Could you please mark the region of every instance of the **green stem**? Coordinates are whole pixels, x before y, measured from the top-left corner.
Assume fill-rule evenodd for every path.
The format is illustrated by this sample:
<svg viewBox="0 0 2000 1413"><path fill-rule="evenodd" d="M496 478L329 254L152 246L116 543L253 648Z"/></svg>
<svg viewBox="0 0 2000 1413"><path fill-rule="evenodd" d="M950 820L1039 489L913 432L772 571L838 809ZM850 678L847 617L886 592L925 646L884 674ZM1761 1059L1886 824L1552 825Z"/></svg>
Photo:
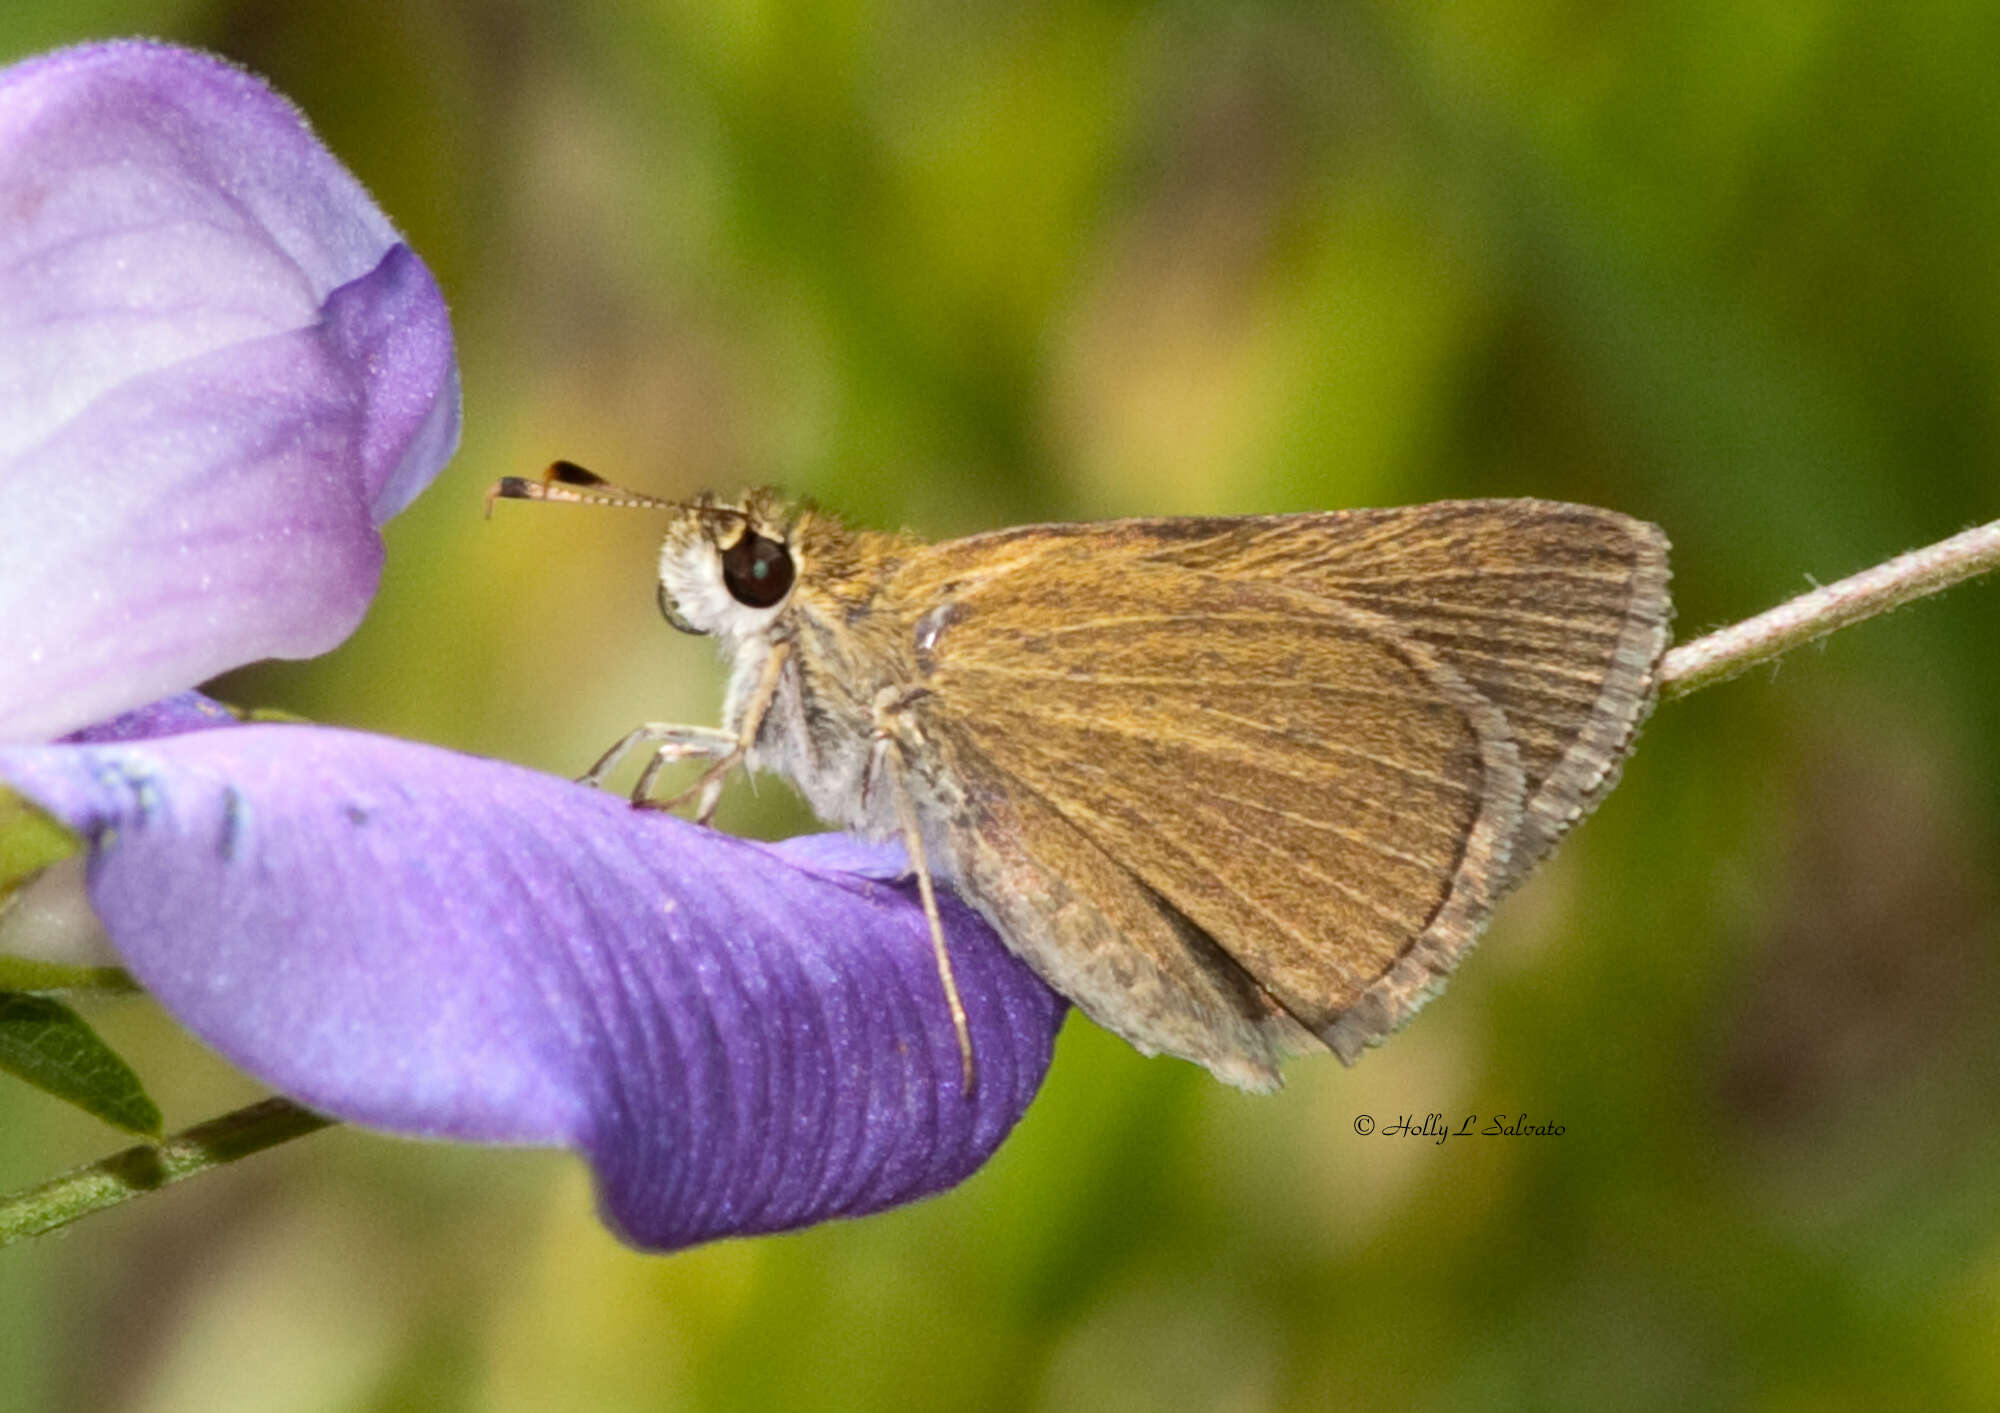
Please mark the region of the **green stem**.
<svg viewBox="0 0 2000 1413"><path fill-rule="evenodd" d="M0 1199L0 1246L55 1230L83 1216L331 1125L334 1121L304 1109L283 1098L270 1098L196 1125L161 1142L133 1147Z"/></svg>

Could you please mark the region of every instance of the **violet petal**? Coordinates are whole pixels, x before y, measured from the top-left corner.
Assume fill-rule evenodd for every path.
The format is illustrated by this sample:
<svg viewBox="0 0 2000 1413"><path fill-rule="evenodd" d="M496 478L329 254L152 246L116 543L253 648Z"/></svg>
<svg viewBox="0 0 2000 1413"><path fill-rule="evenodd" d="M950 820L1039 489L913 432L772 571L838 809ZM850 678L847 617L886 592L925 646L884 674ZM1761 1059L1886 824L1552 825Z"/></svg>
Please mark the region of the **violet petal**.
<svg viewBox="0 0 2000 1413"><path fill-rule="evenodd" d="M412 1136L574 1146L594 1166L606 1219L635 1244L660 1248L873 1211L947 1188L978 1168L1019 1118L1043 1077L1064 1007L962 903L941 898L979 1063L976 1093L960 1094L957 1049L914 890L797 861L820 857L892 872L897 854L844 840L797 843L786 851L743 842L520 767L317 726L249 726L118 744L0 749L0 778L91 840L90 895L129 968L180 1020L240 1066L320 1112Z"/></svg>
<svg viewBox="0 0 2000 1413"><path fill-rule="evenodd" d="M457 440L458 389L446 311L434 282L358 184L315 139L295 110L258 80L213 57L144 42L66 49L0 74L0 404L0 740L53 736L255 658L322 653L353 629L373 592L382 556L377 526L437 472Z"/></svg>
<svg viewBox="0 0 2000 1413"><path fill-rule="evenodd" d="M188 691L171 695L72 733L63 740L71 744L109 744L241 725L239 717L223 705L199 692Z"/></svg>

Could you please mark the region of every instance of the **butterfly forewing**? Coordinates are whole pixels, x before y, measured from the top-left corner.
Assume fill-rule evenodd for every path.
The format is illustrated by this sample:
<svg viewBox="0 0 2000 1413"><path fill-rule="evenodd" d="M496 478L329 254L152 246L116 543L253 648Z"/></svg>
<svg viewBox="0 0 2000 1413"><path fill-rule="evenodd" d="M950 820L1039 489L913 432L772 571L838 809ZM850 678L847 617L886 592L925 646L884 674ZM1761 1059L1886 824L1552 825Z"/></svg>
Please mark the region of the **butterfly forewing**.
<svg viewBox="0 0 2000 1413"><path fill-rule="evenodd" d="M1315 1031L1331 1023L1381 977L1447 906L1481 818L1503 839L1519 813L1519 775L1503 739L1482 741L1478 700L1441 682L1437 666L1348 609L1266 585L1136 568L1077 603L1044 605L1068 620L1043 633L1017 635L1002 585L968 595L934 682L941 703L962 705L952 720L1015 787L1033 792L1216 941L1293 1016ZM1159 628L1148 651L1131 646L1134 627ZM1199 634L1171 631L1189 618L1205 625Z"/></svg>
<svg viewBox="0 0 2000 1413"><path fill-rule="evenodd" d="M1379 615L1432 649L1507 716L1526 776L1528 803L1499 892L1517 883L1609 788L1652 699L1654 676L1671 620L1665 538L1655 526L1597 507L1525 499L1456 502L1322 514L1192 522L1214 527L1209 535L1167 538L1155 553L1161 559L1205 572L1288 584Z"/></svg>
<svg viewBox="0 0 2000 1413"><path fill-rule="evenodd" d="M911 560L891 587L916 626L923 729L969 786L968 799L1032 801L1002 826L970 806L949 826L963 886L1031 959L1101 950L1109 927L1197 1014L1212 1013L1215 968L1240 968L1240 989L1311 1029L1348 1059L1405 1019L1470 944L1497 898L1605 788L1646 704L1666 622L1664 547L1653 527L1587 508L1511 500L1302 516L1037 527L938 546ZM1146 1047L1191 1052L1185 1036L1161 1033L1171 998L1133 1007L1115 967L1064 984L1087 1012ZM1014 909L994 880L1015 892L1046 879L1065 906ZM1214 1042L1221 1051L1246 1047L1239 1027ZM1162 953L1193 948L1199 965Z"/></svg>

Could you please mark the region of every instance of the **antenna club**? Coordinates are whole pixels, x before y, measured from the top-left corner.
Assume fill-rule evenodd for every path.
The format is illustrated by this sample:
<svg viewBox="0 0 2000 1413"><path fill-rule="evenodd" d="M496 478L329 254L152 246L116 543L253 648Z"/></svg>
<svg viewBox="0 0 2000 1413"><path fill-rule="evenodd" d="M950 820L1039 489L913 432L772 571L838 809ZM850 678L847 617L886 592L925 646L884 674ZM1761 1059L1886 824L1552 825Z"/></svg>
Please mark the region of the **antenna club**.
<svg viewBox="0 0 2000 1413"><path fill-rule="evenodd" d="M486 513L490 518L493 502L498 499L515 499L656 509L678 509L680 503L626 489L609 482L575 463L559 459L549 466L539 481L510 476L498 479L486 492Z"/></svg>

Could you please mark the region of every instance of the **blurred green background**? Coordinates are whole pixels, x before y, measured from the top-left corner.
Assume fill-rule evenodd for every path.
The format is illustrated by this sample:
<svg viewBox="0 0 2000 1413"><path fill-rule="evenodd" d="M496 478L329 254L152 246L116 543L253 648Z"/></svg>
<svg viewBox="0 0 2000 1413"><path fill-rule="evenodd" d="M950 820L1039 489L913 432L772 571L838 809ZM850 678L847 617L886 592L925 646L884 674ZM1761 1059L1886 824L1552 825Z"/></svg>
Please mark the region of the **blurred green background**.
<svg viewBox="0 0 2000 1413"><path fill-rule="evenodd" d="M1683 636L2000 512L2000 9L1984 3L1375 4L657 3L15 1L0 12L0 55L141 30L221 50L296 98L435 269L454 305L467 394L465 447L434 489L392 526L384 590L360 635L326 660L239 673L231 697L575 773L637 719L713 720L721 679L706 644L672 634L653 609L648 516L515 505L481 522L484 484L564 455L659 493L776 481L864 522L946 536L1043 517L1268 511L1510 493L1592 500L1661 522L1673 540ZM1045 1093L991 1167L944 1198L879 1218L660 1258L623 1251L595 1225L585 1174L563 1155L434 1148L338 1130L0 1255L0 1405L30 1409L1316 1408L1988 1408L2000 1403L2000 904L2000 597L1973 586L1661 711L1608 805L1507 908L1445 997L1358 1069L1301 1061L1281 1097L1250 1099L1071 1021ZM184 1125L255 1093L140 1001L93 1012ZM14 1085L0 1091L0 1187L119 1147L116 1135ZM1354 1120L1438 1113L1561 1123L1559 1138L1360 1138ZM778 784L728 802L723 823L759 833L809 827Z"/></svg>

